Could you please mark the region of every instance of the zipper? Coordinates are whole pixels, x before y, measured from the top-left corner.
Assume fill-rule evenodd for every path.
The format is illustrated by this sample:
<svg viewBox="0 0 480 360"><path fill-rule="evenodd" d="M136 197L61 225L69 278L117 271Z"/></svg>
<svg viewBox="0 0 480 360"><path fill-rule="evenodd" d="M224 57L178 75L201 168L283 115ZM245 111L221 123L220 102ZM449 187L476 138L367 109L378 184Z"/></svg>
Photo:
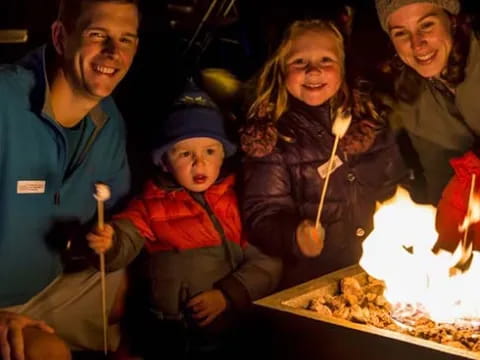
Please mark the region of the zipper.
<svg viewBox="0 0 480 360"><path fill-rule="evenodd" d="M228 243L228 239L226 237L225 233L221 224L216 216L213 212L206 199L202 193L195 193L189 192L192 198L204 208L208 215L210 220L219 234L221 238L222 247L224 248L225 254L233 271L236 267L233 261L232 253ZM197 197L201 197L201 199Z"/></svg>
<svg viewBox="0 0 480 360"><path fill-rule="evenodd" d="M83 162L88 154L89 151L95 140L98 136L99 133L102 128L96 127L95 128L90 135L82 147L80 143L81 151L77 154L76 154L70 165L66 170L64 174L63 182L65 182L73 173ZM81 121L86 121L90 119L85 118ZM85 127L87 126L85 122Z"/></svg>
<svg viewBox="0 0 480 360"><path fill-rule="evenodd" d="M56 205L60 205L60 194L57 190L57 192L55 192L54 197L54 204Z"/></svg>
<svg viewBox="0 0 480 360"><path fill-rule="evenodd" d="M53 201L54 205L60 205L60 192L63 182L63 178L66 171L67 163L68 145L67 140L63 132L61 127L53 118L49 113L42 112L42 116L45 121L52 127L55 133L55 141L56 145L60 147L59 156L60 157L59 164L61 164L61 168L60 183L57 190L53 196Z"/></svg>
<svg viewBox="0 0 480 360"><path fill-rule="evenodd" d="M83 146L80 143L78 149L76 149L81 151L73 156L71 164L67 164L67 156L69 149L69 145L63 132L59 128L60 135L64 144L63 161L63 173L60 188L65 184L69 178L77 168L81 165L98 135L102 127L95 127ZM54 205L60 205L60 189L54 194ZM85 128L82 131L84 132L87 126L86 121L90 121L88 117L87 117L82 120ZM86 133L83 133L80 140L82 141Z"/></svg>

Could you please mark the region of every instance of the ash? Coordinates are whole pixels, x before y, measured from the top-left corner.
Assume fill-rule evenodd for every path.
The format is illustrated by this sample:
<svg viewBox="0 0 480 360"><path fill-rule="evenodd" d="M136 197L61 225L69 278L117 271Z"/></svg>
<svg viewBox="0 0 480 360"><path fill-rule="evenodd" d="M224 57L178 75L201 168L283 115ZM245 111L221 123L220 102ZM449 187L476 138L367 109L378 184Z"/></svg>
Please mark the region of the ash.
<svg viewBox="0 0 480 360"><path fill-rule="evenodd" d="M317 312L325 316L335 317L361 324L365 324L406 334L462 349L480 352L480 329L478 319L471 320L467 319L460 321L456 324L440 324L430 320L421 306L403 305L392 306L383 295L385 286L383 282L368 276L366 285L362 286L354 277L345 277L340 282L340 295L326 295L312 299L308 302L307 309Z"/></svg>

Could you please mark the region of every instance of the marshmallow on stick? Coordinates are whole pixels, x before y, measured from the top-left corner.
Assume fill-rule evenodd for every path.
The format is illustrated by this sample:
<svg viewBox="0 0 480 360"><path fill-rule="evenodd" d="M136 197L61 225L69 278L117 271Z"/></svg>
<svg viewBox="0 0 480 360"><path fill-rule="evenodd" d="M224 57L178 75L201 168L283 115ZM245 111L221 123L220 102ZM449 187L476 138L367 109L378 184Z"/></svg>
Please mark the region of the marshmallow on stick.
<svg viewBox="0 0 480 360"><path fill-rule="evenodd" d="M106 274L105 269L105 258L103 252L100 255L100 271L101 279L102 301L102 311L103 329L104 351L106 356L108 351L107 334L107 330L108 326L107 324L106 301L106 283L105 278ZM93 196L97 201L98 228L103 231L104 225L104 202L108 200L111 195L109 186L105 184L101 183L95 183L95 192Z"/></svg>
<svg viewBox="0 0 480 360"><path fill-rule="evenodd" d="M320 216L322 211L330 176L331 169L332 169L335 156L338 145L339 140L344 136L348 129L350 125L351 121L351 116L350 112L344 112L342 108L338 108L336 116L334 122L332 126L332 132L335 137L334 143L327 167L327 170L323 187L320 200L315 224L315 228L318 229L320 222Z"/></svg>
<svg viewBox="0 0 480 360"><path fill-rule="evenodd" d="M95 192L94 197L97 201L98 215L98 227L102 230L103 230L104 222L104 202L108 200L109 199L111 195L109 186L105 184L101 183L96 183L95 186Z"/></svg>
<svg viewBox="0 0 480 360"><path fill-rule="evenodd" d="M332 132L336 137L337 138L342 138L346 133L350 125L352 116L351 116L350 112L345 112L341 109L340 108L337 112L336 117L332 126Z"/></svg>

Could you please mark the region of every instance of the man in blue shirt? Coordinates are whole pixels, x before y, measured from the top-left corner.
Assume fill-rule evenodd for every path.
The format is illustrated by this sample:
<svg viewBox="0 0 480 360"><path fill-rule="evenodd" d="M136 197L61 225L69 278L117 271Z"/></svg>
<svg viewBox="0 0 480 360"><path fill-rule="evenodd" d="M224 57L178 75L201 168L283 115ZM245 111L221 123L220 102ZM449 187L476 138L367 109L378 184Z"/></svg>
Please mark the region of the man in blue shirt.
<svg viewBox="0 0 480 360"><path fill-rule="evenodd" d="M91 269L66 279L62 273L61 250L65 249L68 238L56 235L55 229L73 223L84 225L95 218L96 202L92 195L96 181L110 185L112 196L105 206L112 206L128 193L130 180L125 148L125 130L123 120L110 95L128 71L137 49L139 17L137 2L133 0L62 0L58 18L52 25L52 42L28 55L17 64L0 66L0 347L2 359L69 359L71 354L65 342L72 348L99 348L63 330L68 328L93 335L97 329L90 328L92 322L90 308L98 309L98 322L100 329L98 343L102 344L101 320L98 273ZM114 299L119 276L109 276L109 307ZM97 299L95 304L85 304L93 297ZM68 312L67 326L65 314L61 311ZM81 323L86 318L88 325Z"/></svg>

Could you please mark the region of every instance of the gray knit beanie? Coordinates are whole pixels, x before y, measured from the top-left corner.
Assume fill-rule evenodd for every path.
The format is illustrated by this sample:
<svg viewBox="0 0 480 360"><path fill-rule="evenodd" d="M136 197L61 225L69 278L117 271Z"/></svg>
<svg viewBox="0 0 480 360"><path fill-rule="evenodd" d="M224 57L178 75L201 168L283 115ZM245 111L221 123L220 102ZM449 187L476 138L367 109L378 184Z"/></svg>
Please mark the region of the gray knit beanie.
<svg viewBox="0 0 480 360"><path fill-rule="evenodd" d="M431 3L443 8L450 13L454 15L458 14L460 10L460 4L458 0L376 0L376 4L377 12L382 28L388 33L388 26L387 21L389 16L395 11L403 6L415 3Z"/></svg>

